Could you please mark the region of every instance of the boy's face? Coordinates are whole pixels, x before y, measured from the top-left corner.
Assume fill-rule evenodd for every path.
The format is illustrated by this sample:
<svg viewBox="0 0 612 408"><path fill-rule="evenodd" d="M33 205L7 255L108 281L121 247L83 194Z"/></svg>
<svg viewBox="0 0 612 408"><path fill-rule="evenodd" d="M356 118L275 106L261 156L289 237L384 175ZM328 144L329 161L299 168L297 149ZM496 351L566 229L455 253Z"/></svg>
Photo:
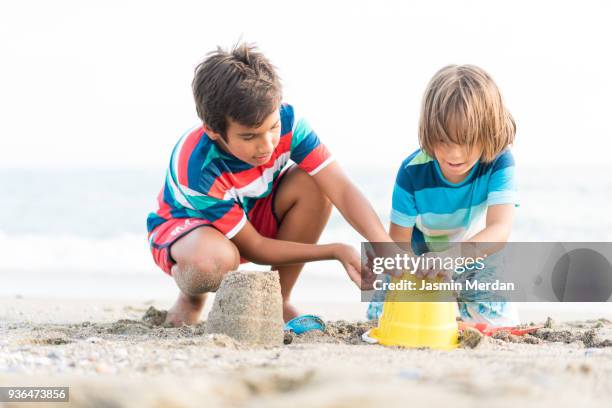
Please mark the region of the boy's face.
<svg viewBox="0 0 612 408"><path fill-rule="evenodd" d="M239 159L253 166L259 166L268 162L272 157L272 153L279 143L281 127L279 110L277 109L266 118L261 125L255 128L242 125L228 118L228 124L226 132L226 140L223 139L220 134L214 132L205 125L205 130L210 139L214 140L220 145L222 149Z"/></svg>
<svg viewBox="0 0 612 408"><path fill-rule="evenodd" d="M438 143L434 148L434 155L439 164L443 174L450 181L455 183L463 180L480 158L482 153L482 144L477 144L469 152L467 146L450 143Z"/></svg>

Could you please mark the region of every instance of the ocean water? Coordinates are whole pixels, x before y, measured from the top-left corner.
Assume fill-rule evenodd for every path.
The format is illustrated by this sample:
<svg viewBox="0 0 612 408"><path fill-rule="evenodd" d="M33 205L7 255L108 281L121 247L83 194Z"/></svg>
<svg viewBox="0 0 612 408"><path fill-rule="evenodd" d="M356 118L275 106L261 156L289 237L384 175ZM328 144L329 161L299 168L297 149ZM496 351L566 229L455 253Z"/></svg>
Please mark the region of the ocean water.
<svg viewBox="0 0 612 408"><path fill-rule="evenodd" d="M172 297L176 292L174 282L154 266L148 247L145 220L149 211L155 209L155 200L164 178L164 169L118 169L112 170L74 169L70 170L0 170L0 256L0 274L3 278L0 295L40 295L92 297ZM560 167L536 168L518 168L518 181L521 203L516 213L512 241L612 241L612 217L609 212L612 190L611 168L595 167L578 169ZM318 301L359 301L359 294L346 277L339 263L330 261L308 264L295 290L296 299ZM346 172L371 202L384 224L388 225L391 193L395 176L395 168L368 168L364 167L347 167ZM347 242L358 248L361 239L335 211L320 242Z"/></svg>

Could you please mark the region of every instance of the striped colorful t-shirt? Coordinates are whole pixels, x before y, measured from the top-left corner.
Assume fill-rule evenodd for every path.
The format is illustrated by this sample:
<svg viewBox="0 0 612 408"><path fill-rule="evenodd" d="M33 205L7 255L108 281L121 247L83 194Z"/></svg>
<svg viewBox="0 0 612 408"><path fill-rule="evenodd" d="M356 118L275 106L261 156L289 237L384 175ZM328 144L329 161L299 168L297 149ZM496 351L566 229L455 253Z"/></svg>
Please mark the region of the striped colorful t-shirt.
<svg viewBox="0 0 612 408"><path fill-rule="evenodd" d="M444 177L438 162L423 151L419 149L404 160L398 172L392 198L391 222L402 227L413 227L412 240L414 244L436 242L464 242L485 228L487 206L500 204L519 204L514 175L515 171L514 160L509 149L504 150L490 163L477 162L463 181L458 183L452 183Z"/></svg>
<svg viewBox="0 0 612 408"><path fill-rule="evenodd" d="M311 175L316 174L332 161L331 155L305 120L296 118L293 107L284 103L280 109L281 134L279 142L268 162L260 166L252 166L223 151L206 135L202 126L191 130L184 134L174 148L166 175L165 183L158 197L158 210L149 214L147 221L147 227L149 232L170 218L189 218L193 217L207 220L216 228L230 238L237 234L246 223L249 213L257 200L267 196L271 193L273 184L281 171L290 160Z"/></svg>

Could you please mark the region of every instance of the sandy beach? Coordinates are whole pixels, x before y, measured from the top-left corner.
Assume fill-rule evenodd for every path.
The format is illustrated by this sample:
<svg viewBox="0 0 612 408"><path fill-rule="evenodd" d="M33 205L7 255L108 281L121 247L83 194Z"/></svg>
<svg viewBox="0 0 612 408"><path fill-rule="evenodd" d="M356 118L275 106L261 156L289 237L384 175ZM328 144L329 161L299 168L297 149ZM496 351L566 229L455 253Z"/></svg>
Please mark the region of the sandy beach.
<svg viewBox="0 0 612 408"><path fill-rule="evenodd" d="M0 387L68 387L69 402L5 402L0 388L0 407L159 408L311 408L612 407L612 144L610 52L612 1L493 2L484 0L308 2L202 1L3 1L0 7L0 113ZM529 248L514 253L521 274L493 265L500 280L517 283L514 299L521 325L539 327L521 337L499 332L489 338L472 328L461 333L459 346L448 351L367 344L361 336L376 325L366 320L365 296L346 272L348 251L313 250L256 239L249 222L260 234L295 242L342 243L365 253L365 241L388 241L375 218L397 241L434 242L472 241ZM173 260L207 274L176 279L165 272L172 239L184 238L187 223L149 232L170 218L204 218L234 243L241 256L260 263L241 264L240 271L264 271L308 260L293 287L294 272L284 276L284 293L299 313L320 316L327 329L296 335L285 331L283 317L296 314L284 305L277 285L244 283L226 297L210 293L198 325L166 328L164 321L181 288L192 295L217 288L215 276L235 267L229 242L217 235L211 243L189 239ZM387 312L403 322L421 317L433 326L436 314L447 336L417 333L433 341L456 340L451 304L443 314L429 309ZM295 164L313 178L296 177L293 185L278 183L281 171ZM240 44L252 44L259 50L202 62ZM231 325L240 336L212 332ZM334 206L328 219L324 193Z"/></svg>
<svg viewBox="0 0 612 408"><path fill-rule="evenodd" d="M406 406L410 404L477 406L607 406L612 394L612 321L606 318L572 321L549 321L549 327L522 338L504 335L482 339L475 348L464 346L452 351L387 347L365 344L359 337L373 324L356 320L365 305L309 305L309 311L321 312L327 321L327 332L311 332L298 336L285 336L285 345L277 347L253 347L223 335L205 334L206 320L194 327L162 328L164 301L131 302L111 300L92 301L25 297L0 297L0 386L70 386L70 402L55 405L80 407L99 406L128 407L168 406L179 407L213 406L252 407L311 406L334 407L369 406ZM24 402L6 406L29 406ZM349 320L336 320L345 315Z"/></svg>

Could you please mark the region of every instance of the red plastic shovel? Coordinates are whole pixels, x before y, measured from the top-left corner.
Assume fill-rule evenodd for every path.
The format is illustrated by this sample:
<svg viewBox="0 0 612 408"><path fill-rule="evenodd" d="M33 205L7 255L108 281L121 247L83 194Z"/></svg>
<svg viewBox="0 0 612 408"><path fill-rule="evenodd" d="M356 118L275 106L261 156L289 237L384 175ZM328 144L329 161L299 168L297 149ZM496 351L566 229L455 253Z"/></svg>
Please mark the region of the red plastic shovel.
<svg viewBox="0 0 612 408"><path fill-rule="evenodd" d="M526 334L532 333L539 329L544 328L544 325L525 327L527 328L509 327L493 327L486 323L474 323L458 322L459 330L464 330L469 327L477 330L486 336L491 336L495 333L502 331L506 331L513 335L520 336Z"/></svg>

